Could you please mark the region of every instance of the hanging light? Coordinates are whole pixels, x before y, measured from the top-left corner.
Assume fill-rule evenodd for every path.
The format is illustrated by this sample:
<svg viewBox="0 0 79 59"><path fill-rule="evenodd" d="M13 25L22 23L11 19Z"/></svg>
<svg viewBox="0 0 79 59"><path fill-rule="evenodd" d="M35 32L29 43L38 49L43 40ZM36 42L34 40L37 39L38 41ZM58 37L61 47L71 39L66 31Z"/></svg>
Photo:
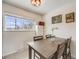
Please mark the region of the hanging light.
<svg viewBox="0 0 79 59"><path fill-rule="evenodd" d="M32 4L35 6L40 6L41 4L41 0L32 0Z"/></svg>

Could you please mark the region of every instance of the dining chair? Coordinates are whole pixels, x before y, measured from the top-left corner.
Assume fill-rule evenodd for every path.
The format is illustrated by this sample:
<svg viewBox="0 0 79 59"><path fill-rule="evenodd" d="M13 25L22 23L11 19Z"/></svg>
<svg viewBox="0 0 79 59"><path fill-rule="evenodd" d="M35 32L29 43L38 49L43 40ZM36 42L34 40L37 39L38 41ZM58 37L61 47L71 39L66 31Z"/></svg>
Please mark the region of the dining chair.
<svg viewBox="0 0 79 59"><path fill-rule="evenodd" d="M34 41L42 40L43 38L43 36L35 36L33 37ZM38 53L37 54L34 50L34 54L33 58L36 59L34 58L38 59L42 59L41 58Z"/></svg>
<svg viewBox="0 0 79 59"><path fill-rule="evenodd" d="M43 36L35 36L33 37L34 41L42 40L43 38Z"/></svg>
<svg viewBox="0 0 79 59"><path fill-rule="evenodd" d="M53 56L53 57L49 59L62 59L60 58L64 55L63 54L65 47L65 43L61 43L63 44L59 44L57 48L57 50Z"/></svg>
<svg viewBox="0 0 79 59"><path fill-rule="evenodd" d="M49 38L51 38L51 34L47 34L49 35L46 35L46 39Z"/></svg>
<svg viewBox="0 0 79 59"><path fill-rule="evenodd" d="M66 40L65 49L63 54L63 58L66 59L71 59L71 48L70 50L71 38L73 37L71 37Z"/></svg>

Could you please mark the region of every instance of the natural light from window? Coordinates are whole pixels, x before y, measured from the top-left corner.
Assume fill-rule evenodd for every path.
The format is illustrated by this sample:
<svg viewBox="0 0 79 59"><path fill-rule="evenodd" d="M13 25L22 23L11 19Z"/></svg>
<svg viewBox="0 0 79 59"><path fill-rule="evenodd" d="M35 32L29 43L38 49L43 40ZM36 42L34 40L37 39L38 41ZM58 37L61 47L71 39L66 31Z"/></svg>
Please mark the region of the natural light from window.
<svg viewBox="0 0 79 59"><path fill-rule="evenodd" d="M33 20L21 18L19 17L8 15L6 15L5 18L5 30L8 31L19 31L19 30L23 31L26 30L24 31L33 30L34 29L35 25Z"/></svg>

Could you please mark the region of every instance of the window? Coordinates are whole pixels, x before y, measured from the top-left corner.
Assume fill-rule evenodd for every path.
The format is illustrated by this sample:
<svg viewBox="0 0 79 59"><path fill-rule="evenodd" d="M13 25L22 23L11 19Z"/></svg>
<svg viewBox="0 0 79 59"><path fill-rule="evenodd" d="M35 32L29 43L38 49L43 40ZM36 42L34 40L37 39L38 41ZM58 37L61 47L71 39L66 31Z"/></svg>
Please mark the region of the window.
<svg viewBox="0 0 79 59"><path fill-rule="evenodd" d="M15 24L17 30L18 29L23 29L24 24L22 23L24 22L23 19L17 18L16 19L16 26Z"/></svg>
<svg viewBox="0 0 79 59"><path fill-rule="evenodd" d="M9 16L11 17L7 16L5 16L5 20L6 24L5 23L6 27L5 25L6 29L14 29L15 27L15 21L14 17Z"/></svg>
<svg viewBox="0 0 79 59"><path fill-rule="evenodd" d="M25 19L13 16L7 15L5 17L5 29L9 31L22 30L20 31L27 30L33 30L34 25L34 21L27 19Z"/></svg>

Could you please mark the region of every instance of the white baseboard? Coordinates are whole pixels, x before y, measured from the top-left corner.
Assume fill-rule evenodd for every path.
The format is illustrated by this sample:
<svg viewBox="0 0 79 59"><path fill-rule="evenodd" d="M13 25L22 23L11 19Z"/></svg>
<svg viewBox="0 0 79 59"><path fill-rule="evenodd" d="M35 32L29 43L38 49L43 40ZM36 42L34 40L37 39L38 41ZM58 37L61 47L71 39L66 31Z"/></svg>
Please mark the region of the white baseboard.
<svg viewBox="0 0 79 59"><path fill-rule="evenodd" d="M18 51L13 51L3 54L2 53L2 57L4 57L17 52Z"/></svg>
<svg viewBox="0 0 79 59"><path fill-rule="evenodd" d="M3 57L16 53L27 50L27 48L20 48L22 49L18 49L14 51L13 51L3 54L2 53L2 57Z"/></svg>

